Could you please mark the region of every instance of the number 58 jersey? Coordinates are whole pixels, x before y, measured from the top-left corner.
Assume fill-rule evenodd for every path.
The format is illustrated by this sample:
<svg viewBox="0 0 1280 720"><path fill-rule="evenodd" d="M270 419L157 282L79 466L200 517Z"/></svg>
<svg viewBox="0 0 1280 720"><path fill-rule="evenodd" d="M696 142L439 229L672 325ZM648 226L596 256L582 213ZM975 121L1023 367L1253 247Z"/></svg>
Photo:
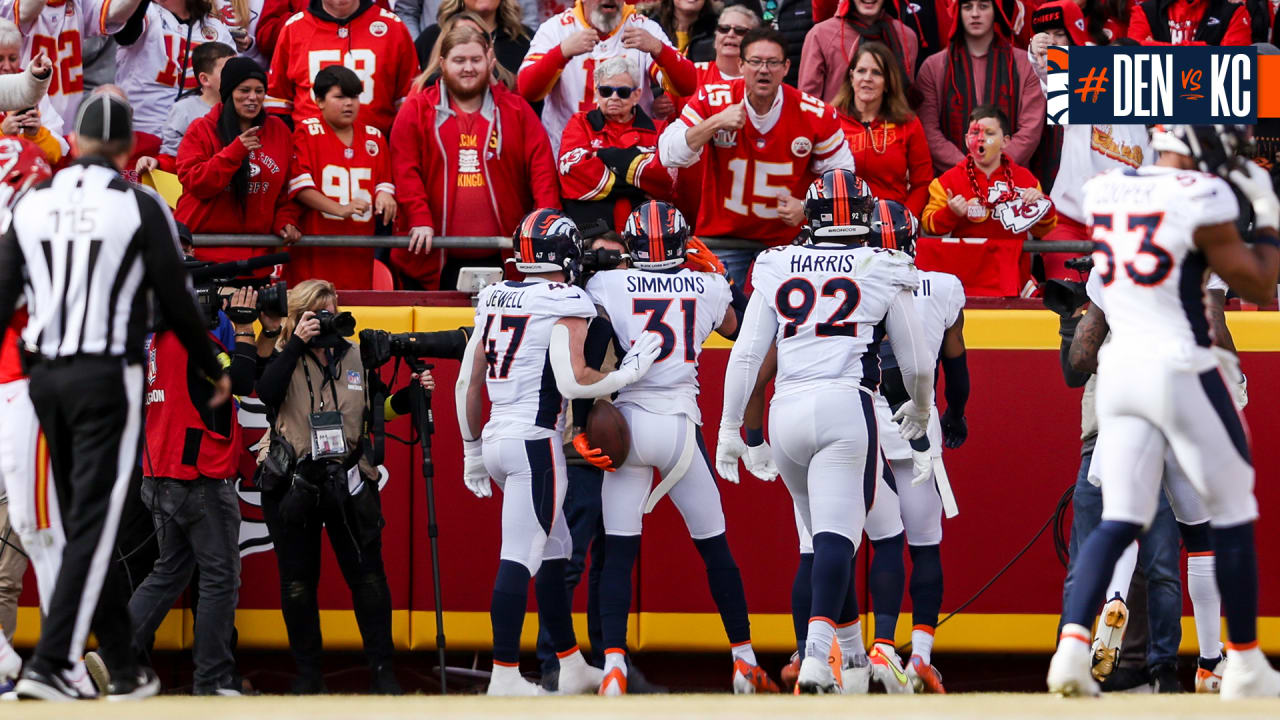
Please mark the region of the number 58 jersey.
<svg viewBox="0 0 1280 720"><path fill-rule="evenodd" d="M657 332L662 338L662 348L653 366L639 381L624 388L618 393L618 402L629 402L657 415L686 415L699 425L701 420L697 399L698 391L697 365L703 343L721 323L731 302L731 293L727 280L720 275L683 269L673 273L632 270L600 271L587 284L587 293L607 314L619 343L626 349L645 331Z"/></svg>
<svg viewBox="0 0 1280 720"><path fill-rule="evenodd" d="M878 349L885 332L883 321L894 298L902 291L915 291L918 285L918 274L910 256L899 251L878 248L820 245L779 247L768 250L756 258L751 284L776 316L778 327L775 340L779 357L774 396L825 389L835 384L860 385L874 392L880 381Z"/></svg>
<svg viewBox="0 0 1280 720"><path fill-rule="evenodd" d="M1208 266L1205 256L1195 245L1192 234L1201 226L1231 222L1238 216L1238 205L1230 186L1221 178L1201 172L1150 166L1135 169L1113 170L1089 180L1083 187L1083 207L1095 246L1093 254L1094 266L1114 343L1121 343L1170 357L1169 352L1178 349L1186 358L1197 347L1207 348L1211 345L1204 303L1204 284ZM1209 353L1201 353L1198 364L1212 365Z"/></svg>
<svg viewBox="0 0 1280 720"><path fill-rule="evenodd" d="M565 402L558 390L549 358L549 348L552 330L559 320L566 317L594 318L596 313L595 307L581 288L561 283L508 281L487 286L478 296L475 314L475 332L481 335L479 350L485 356L486 386L492 407L482 435L485 441L508 437L535 439L555 436L562 432Z"/></svg>

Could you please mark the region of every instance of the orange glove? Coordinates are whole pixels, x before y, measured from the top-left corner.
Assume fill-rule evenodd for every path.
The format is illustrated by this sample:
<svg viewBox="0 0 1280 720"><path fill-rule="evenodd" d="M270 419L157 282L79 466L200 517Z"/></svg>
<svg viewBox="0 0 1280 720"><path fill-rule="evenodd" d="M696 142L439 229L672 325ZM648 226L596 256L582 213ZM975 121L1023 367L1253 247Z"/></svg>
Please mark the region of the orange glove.
<svg viewBox="0 0 1280 720"><path fill-rule="evenodd" d="M608 472L613 472L617 470L610 457L606 455L599 449L591 447L589 442L586 437L585 433L579 433L574 437L573 446L577 451L587 462L596 467Z"/></svg>
<svg viewBox="0 0 1280 720"><path fill-rule="evenodd" d="M698 238L692 236L686 244L686 260L685 267L692 270L724 275L726 271L725 267L715 254Z"/></svg>

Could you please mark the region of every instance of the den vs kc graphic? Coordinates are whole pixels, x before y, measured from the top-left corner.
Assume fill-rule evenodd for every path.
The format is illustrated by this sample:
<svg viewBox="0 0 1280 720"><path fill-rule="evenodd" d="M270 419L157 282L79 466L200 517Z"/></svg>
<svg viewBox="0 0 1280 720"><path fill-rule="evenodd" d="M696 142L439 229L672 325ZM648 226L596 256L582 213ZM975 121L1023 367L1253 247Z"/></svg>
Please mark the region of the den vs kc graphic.
<svg viewBox="0 0 1280 720"><path fill-rule="evenodd" d="M1259 117L1280 117L1280 56L1258 56L1254 47L1228 48L1205 47L1050 47L1047 54L1048 117L1051 124L1255 124Z"/></svg>

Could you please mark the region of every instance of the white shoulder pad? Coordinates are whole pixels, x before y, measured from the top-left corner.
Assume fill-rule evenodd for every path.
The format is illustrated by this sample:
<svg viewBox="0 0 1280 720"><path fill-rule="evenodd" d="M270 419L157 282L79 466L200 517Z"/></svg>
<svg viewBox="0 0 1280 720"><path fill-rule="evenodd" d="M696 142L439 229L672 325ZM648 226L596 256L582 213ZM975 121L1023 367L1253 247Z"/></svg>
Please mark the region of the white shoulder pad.
<svg viewBox="0 0 1280 720"><path fill-rule="evenodd" d="M576 286L557 283L551 283L546 286L544 297L546 301L544 313L560 317L573 317L592 318L597 315L595 304L585 290Z"/></svg>
<svg viewBox="0 0 1280 720"><path fill-rule="evenodd" d="M863 267L874 267L874 273L877 278L893 286L914 291L919 287L919 274L914 264L914 258L910 255L899 250L880 248L876 248Z"/></svg>

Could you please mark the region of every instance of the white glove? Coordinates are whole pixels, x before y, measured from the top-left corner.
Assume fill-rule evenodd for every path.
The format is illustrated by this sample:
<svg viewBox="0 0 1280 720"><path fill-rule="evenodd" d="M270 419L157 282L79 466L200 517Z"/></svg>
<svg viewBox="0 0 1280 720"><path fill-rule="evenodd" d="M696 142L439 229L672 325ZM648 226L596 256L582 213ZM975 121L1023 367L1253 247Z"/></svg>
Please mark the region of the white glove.
<svg viewBox="0 0 1280 720"><path fill-rule="evenodd" d="M718 474L724 479L735 484L739 483L738 460L747 453L748 449L740 434L738 426L727 425L722 422L718 436L716 454L716 466Z"/></svg>
<svg viewBox="0 0 1280 720"><path fill-rule="evenodd" d="M1234 401L1238 410L1243 410L1248 403L1247 384L1247 379L1241 369L1238 355L1227 349L1215 345L1211 348L1218 362L1223 375L1231 387Z"/></svg>
<svg viewBox="0 0 1280 720"><path fill-rule="evenodd" d="M1280 225L1280 201L1277 197L1272 185L1269 173L1255 162L1245 161L1243 170L1237 169L1230 172L1227 177L1251 202L1255 216L1255 227L1277 229Z"/></svg>
<svg viewBox="0 0 1280 720"><path fill-rule="evenodd" d="M479 498L487 498L492 496L490 477L483 460L482 447L481 441L464 441L464 470L463 479L466 487Z"/></svg>
<svg viewBox="0 0 1280 720"><path fill-rule="evenodd" d="M930 407L918 408L913 400L907 400L892 417L893 421L899 424L900 436L909 442L924 436L927 431L930 415Z"/></svg>
<svg viewBox="0 0 1280 720"><path fill-rule="evenodd" d="M913 476L911 482L912 486L918 486L931 479L933 471L933 458L930 451L922 451L912 450Z"/></svg>
<svg viewBox="0 0 1280 720"><path fill-rule="evenodd" d="M767 442L762 442L762 444L754 447L747 445L743 461L749 473L766 482L770 482L776 479L779 473L772 456L771 448Z"/></svg>
<svg viewBox="0 0 1280 720"><path fill-rule="evenodd" d="M617 371L625 374L627 384L634 383L646 374L660 353L662 344L661 336L653 332L644 332L633 344L621 362Z"/></svg>

